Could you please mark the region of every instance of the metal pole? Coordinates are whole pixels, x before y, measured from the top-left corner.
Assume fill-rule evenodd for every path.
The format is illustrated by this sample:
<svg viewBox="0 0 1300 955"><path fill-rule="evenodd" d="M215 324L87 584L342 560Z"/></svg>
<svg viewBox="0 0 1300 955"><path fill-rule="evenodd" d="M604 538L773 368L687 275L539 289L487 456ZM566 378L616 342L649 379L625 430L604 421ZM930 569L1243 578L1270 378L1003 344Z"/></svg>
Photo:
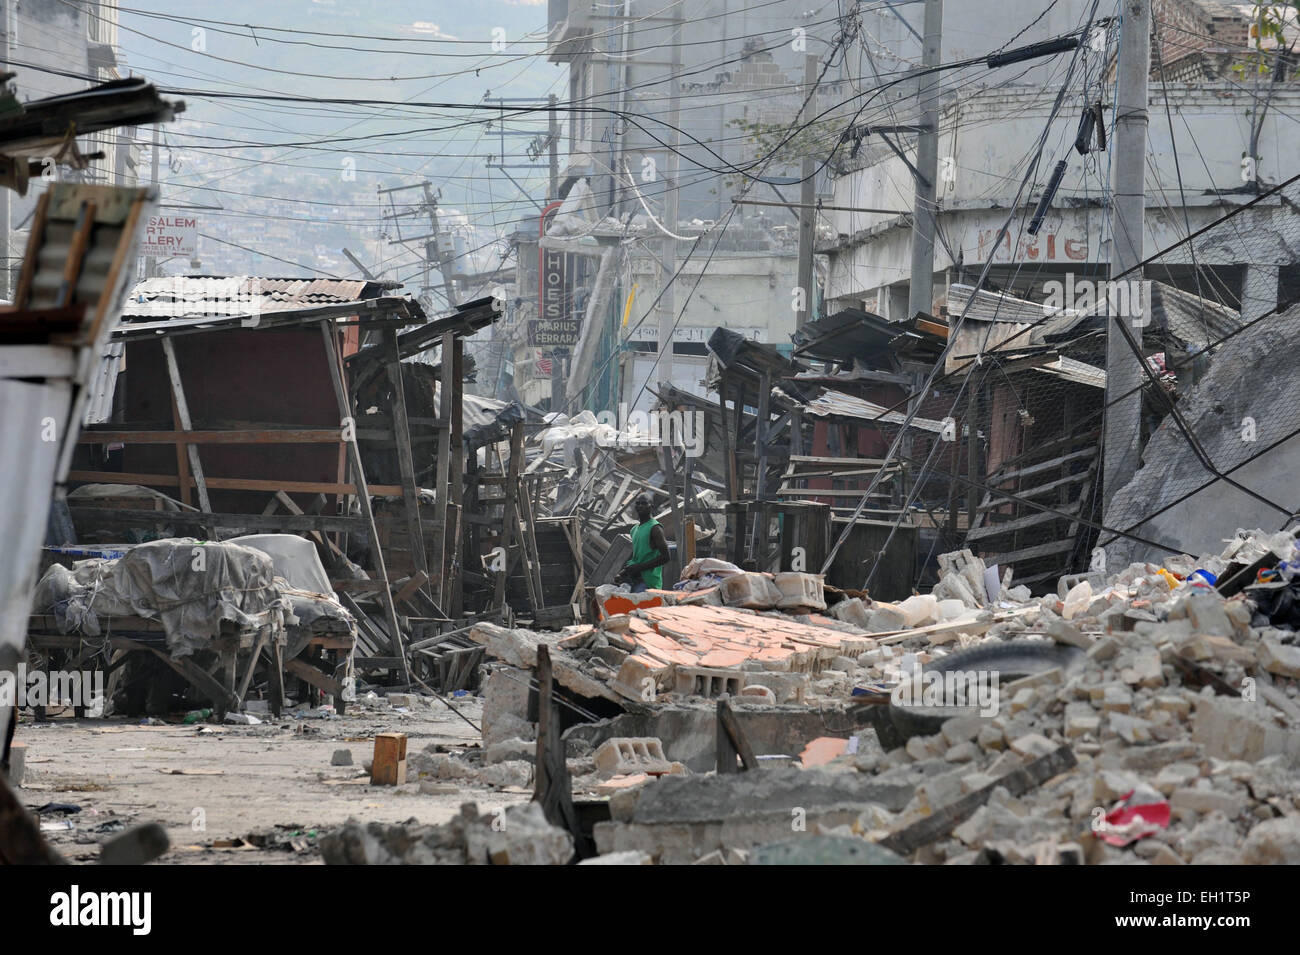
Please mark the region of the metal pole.
<svg viewBox="0 0 1300 955"><path fill-rule="evenodd" d="M556 94L549 94L548 101L550 109L549 114L549 188L547 196L547 203L554 201L558 198L559 178L558 155L558 143L560 131L559 125Z"/></svg>
<svg viewBox="0 0 1300 955"><path fill-rule="evenodd" d="M1150 0L1123 0L1116 94L1116 116L1112 147L1113 178L1110 217L1111 242L1110 275L1112 279L1141 262L1144 221L1144 167L1147 143L1151 10ZM1128 316L1110 314L1107 339L1107 397L1132 393L1107 407L1104 426L1103 499L1106 504L1135 475L1139 454L1141 392L1137 390L1142 374L1139 362L1115 324Z"/></svg>
<svg viewBox="0 0 1300 955"><path fill-rule="evenodd" d="M151 176L150 180L152 188L156 191L158 186L159 176L160 128L158 124L154 124L152 135L151 160ZM145 274L147 278L156 277L160 271L160 264L157 256L147 256L146 261L146 270Z"/></svg>
<svg viewBox="0 0 1300 955"><path fill-rule="evenodd" d="M682 20L682 4L677 4L673 18L674 31L670 41L672 45L672 64L669 76L668 128L671 132L671 148L667 156L668 174L663 178L665 203L664 226L674 233L678 227L680 149L680 81L678 77L682 64L681 40ZM672 277L677 269L676 239L665 236L662 240L661 256L666 284L660 303L658 334L658 373L660 383L671 383L673 375L673 330L675 323L675 297Z"/></svg>
<svg viewBox="0 0 1300 955"><path fill-rule="evenodd" d="M813 274L813 262L816 212L814 207L816 162L814 157L809 153L802 159L799 216L799 234L798 283L801 293L796 318L796 329L802 328L813 312L814 303ZM803 94L805 101L799 120L801 125L816 113L813 93L817 80L819 59L816 54L806 54L805 59Z"/></svg>
<svg viewBox="0 0 1300 955"><path fill-rule="evenodd" d="M0 298L7 301L11 299L10 283L11 271L11 241L10 228L11 218L10 189L0 187ZM10 11L14 4L12 0L5 0L2 17L0 15L0 63L8 64L10 57ZM24 158L15 161L26 161Z"/></svg>
<svg viewBox="0 0 1300 955"><path fill-rule="evenodd" d="M934 244L936 212L936 182L938 171L938 131L940 88L938 72L933 72L921 78L919 90L922 132L918 135L915 191L911 275L909 293L908 320L920 312L931 313L933 309ZM942 0L925 0L922 67L938 67L941 60Z"/></svg>

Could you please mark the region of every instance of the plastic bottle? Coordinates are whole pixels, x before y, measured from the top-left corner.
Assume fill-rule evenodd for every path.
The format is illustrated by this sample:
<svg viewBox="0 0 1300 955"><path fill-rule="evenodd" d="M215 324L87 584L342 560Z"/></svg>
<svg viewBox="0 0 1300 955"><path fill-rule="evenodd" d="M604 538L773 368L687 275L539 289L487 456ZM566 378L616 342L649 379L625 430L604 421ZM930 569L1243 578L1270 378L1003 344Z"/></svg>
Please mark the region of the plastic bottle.
<svg viewBox="0 0 1300 955"><path fill-rule="evenodd" d="M210 718L213 714L213 710L209 708L205 708L187 713L183 720L184 725L191 725Z"/></svg>

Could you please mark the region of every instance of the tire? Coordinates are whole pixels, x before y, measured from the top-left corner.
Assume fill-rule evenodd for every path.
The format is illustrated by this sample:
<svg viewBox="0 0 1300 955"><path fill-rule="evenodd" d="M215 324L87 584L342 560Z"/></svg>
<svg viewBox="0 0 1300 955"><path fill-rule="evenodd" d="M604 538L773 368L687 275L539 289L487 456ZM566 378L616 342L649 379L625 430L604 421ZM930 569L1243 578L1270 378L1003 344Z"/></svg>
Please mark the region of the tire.
<svg viewBox="0 0 1300 955"><path fill-rule="evenodd" d="M1083 650L1077 647L1046 641L1017 640L1010 642L977 646L950 654L924 667L924 671L943 673L961 670L991 671L998 674L998 684L1001 688L1011 681L1057 668L1069 671L1081 666L1086 656ZM898 706L891 703L888 707L889 721L904 741L913 736L926 736L938 733L943 723L950 719L978 713L970 707L946 706Z"/></svg>

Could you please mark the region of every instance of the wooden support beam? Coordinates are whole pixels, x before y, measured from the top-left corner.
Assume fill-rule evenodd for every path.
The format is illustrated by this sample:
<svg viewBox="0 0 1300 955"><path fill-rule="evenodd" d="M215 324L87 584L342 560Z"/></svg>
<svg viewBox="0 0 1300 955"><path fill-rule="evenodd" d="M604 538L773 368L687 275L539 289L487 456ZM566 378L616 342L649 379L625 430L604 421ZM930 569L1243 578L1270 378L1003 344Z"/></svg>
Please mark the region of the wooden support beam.
<svg viewBox="0 0 1300 955"><path fill-rule="evenodd" d="M449 332L442 335L441 350L441 376L439 384L439 420L445 425L439 432L438 457L436 467L435 507L437 519L445 529L451 491L450 482L452 443L451 428L447 426L451 420L453 397L454 363L450 360L454 349L455 336ZM438 606L446 606L448 594L448 567L451 549L445 531L440 536L437 571L438 575Z"/></svg>
<svg viewBox="0 0 1300 955"><path fill-rule="evenodd" d="M402 493L413 568L427 580L429 568L423 535L420 523L419 492L416 482L401 361L398 357L397 332L393 329L386 329L383 333L387 344L393 352L393 360L387 365L387 373L394 392L393 413L396 451L402 482ZM445 524L445 514L442 518Z"/></svg>
<svg viewBox="0 0 1300 955"><path fill-rule="evenodd" d="M297 659L285 661L284 667L286 671L307 683L338 698L343 693L344 687L342 682L322 672L304 661Z"/></svg>
<svg viewBox="0 0 1300 955"><path fill-rule="evenodd" d="M177 524L187 526L202 526L212 522L224 527L235 527L247 532L275 532L334 531L353 532L366 529L368 525L364 518L333 515L281 514L259 515L219 512L208 515L198 512L82 507L70 507L69 511L75 518L87 521L97 521L120 526L152 526L160 524ZM392 526L403 518L395 516L376 516L376 523L382 526ZM422 521L425 530L436 530L439 526L433 521Z"/></svg>
<svg viewBox="0 0 1300 955"><path fill-rule="evenodd" d="M739 771L736 762L739 757L743 769L747 771L758 769L758 764L751 746L727 700L721 698L717 703L717 753L716 772L721 773L734 773Z"/></svg>
<svg viewBox="0 0 1300 955"><path fill-rule="evenodd" d="M115 637L113 641L115 646L124 646L133 650L149 652L179 674L212 700L215 708L224 710L237 707L239 702L234 693L233 688L228 688L192 662L189 658L174 659L167 653L149 644L123 637Z"/></svg>
<svg viewBox="0 0 1300 955"><path fill-rule="evenodd" d="M316 482L269 479L219 478L205 477L206 487L211 490L242 490L274 493L281 490L290 493L316 493L344 495L355 493L355 485L344 482ZM142 485L152 487L179 487L181 482L176 475L145 473L99 471L69 471L68 481L75 483L101 483L119 485ZM401 485L376 485L369 488L371 494L378 496L401 496ZM192 477L188 483L193 487L196 483Z"/></svg>
<svg viewBox="0 0 1300 955"><path fill-rule="evenodd" d="M450 496L448 501L459 507L464 499L464 475L465 465L463 380L464 382L464 338L455 335L452 339L452 383L455 391L450 420L450 439L451 455L449 463ZM449 564L451 595L449 601L439 601L439 607L448 607L449 615L459 618L463 609L463 580L456 571L461 565L463 559L462 524L457 520L451 538L451 550ZM453 523L444 519L444 526L449 526Z"/></svg>
<svg viewBox="0 0 1300 955"><path fill-rule="evenodd" d="M533 801L540 804L546 818L551 824L568 830L574 837L579 856L584 856L583 848L585 840L578 822L572 798L572 786L567 766L565 745L561 737L560 715L555 701L553 673L548 645L542 644L537 649L536 677L538 682L538 733L535 760L535 788Z"/></svg>
<svg viewBox="0 0 1300 955"><path fill-rule="evenodd" d="M183 433L192 430L192 424L173 341L170 337L163 337L162 344L170 380L171 398L177 425ZM182 440L188 458L189 470L194 480L197 491L200 509L205 513L211 513L211 504L197 447ZM215 537L215 525L209 531L211 537Z"/></svg>
<svg viewBox="0 0 1300 955"><path fill-rule="evenodd" d="M369 527L373 559L378 576L386 585L379 593L390 627L390 649L400 660L400 674L403 682L410 684L410 674L406 663L401 629L389 584L388 574L370 499L370 491L366 484L359 447L355 438L345 442L349 454L358 502ZM336 332L331 321L323 321L320 326L325 347L326 358L342 424L346 422L355 426L350 403L344 383L336 340Z"/></svg>
<svg viewBox="0 0 1300 955"><path fill-rule="evenodd" d="M78 444L98 444L119 443L143 445L184 443L189 444L243 445L280 444L339 444L341 435L337 429L254 429L232 430L119 430L96 429L92 427L81 432L78 438ZM361 431L360 436L365 437L367 432Z"/></svg>

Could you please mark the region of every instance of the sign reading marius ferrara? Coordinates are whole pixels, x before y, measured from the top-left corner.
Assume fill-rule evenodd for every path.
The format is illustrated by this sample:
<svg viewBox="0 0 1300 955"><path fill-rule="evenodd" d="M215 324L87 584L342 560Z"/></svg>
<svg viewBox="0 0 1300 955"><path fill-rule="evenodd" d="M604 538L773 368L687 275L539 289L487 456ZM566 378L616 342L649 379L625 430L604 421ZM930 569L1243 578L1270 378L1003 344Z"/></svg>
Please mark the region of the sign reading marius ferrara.
<svg viewBox="0 0 1300 955"><path fill-rule="evenodd" d="M529 322L529 344L533 346L571 346L577 343L580 323L570 317L565 288L567 254L563 250L543 249L541 254L539 280L539 319Z"/></svg>

